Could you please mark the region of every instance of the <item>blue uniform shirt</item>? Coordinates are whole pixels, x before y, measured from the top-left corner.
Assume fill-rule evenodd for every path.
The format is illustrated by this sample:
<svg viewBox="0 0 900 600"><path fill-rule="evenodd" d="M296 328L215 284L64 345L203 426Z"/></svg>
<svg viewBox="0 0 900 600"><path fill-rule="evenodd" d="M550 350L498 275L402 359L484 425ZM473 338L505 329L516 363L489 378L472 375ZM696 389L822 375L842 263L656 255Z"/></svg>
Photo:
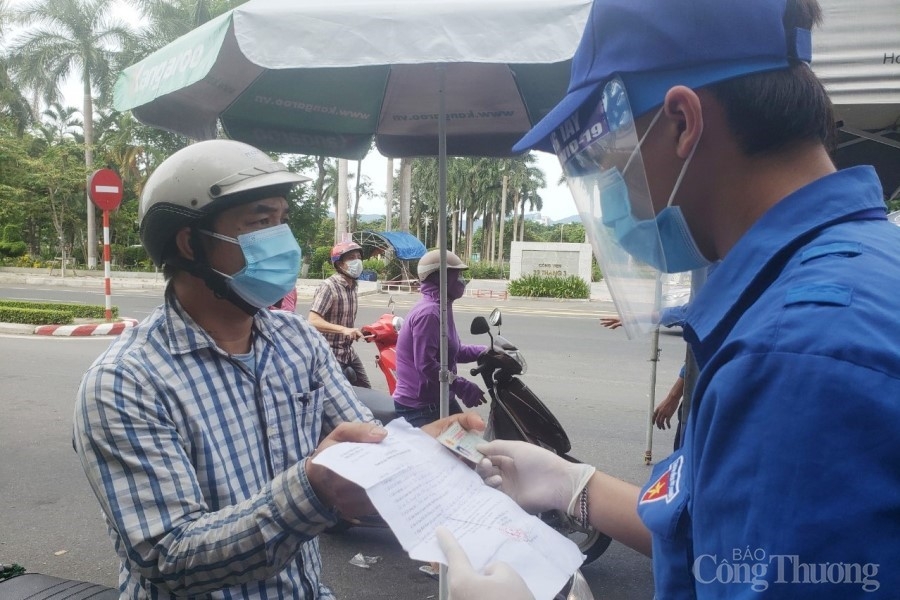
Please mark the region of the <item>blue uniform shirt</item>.
<svg viewBox="0 0 900 600"><path fill-rule="evenodd" d="M886 221L881 187L872 168L860 167L835 173L798 190L771 208L737 243L688 309L685 338L692 344L700 369L683 449L656 468L639 501L639 512L652 532L657 598L900 598L900 461L896 436L900 417L900 229Z"/></svg>

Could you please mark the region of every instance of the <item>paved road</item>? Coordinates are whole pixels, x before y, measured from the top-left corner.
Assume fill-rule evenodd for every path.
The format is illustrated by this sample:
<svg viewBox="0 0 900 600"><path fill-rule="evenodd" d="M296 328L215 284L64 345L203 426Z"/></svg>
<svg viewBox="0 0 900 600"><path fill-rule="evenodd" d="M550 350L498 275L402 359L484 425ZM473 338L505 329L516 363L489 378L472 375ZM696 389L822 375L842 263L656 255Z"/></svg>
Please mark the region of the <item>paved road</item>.
<svg viewBox="0 0 900 600"><path fill-rule="evenodd" d="M110 340L5 336L0 337L0 376L6 384L0 392L0 480L4 489L0 504L0 563L20 562L30 570L114 585L116 564L93 498L70 445L72 399L82 373ZM607 331L598 325L597 315L610 312L611 305L592 302L505 301L467 298L460 301L455 312L464 341L481 342L466 331L471 317L501 306L504 314L503 335L521 347L530 365L524 380L553 410L573 440L573 454L627 480L641 484L649 471L643 463L649 383L649 343L626 341L621 331ZM321 538L327 578L341 599L381 598L418 599L436 595L438 584L418 571L386 530L356 529L341 535ZM653 586L649 560L615 543L599 561L584 569L597 598L651 598ZM0 297L41 298L97 303L103 301L100 291L0 283ZM684 347L677 335L663 335L657 397L661 397L677 373ZM115 296L123 316L142 318L160 302L160 290L134 290ZM359 323L372 322L387 308L385 294L362 297ZM376 386L385 389L384 381L374 369L374 346L360 343L359 350ZM383 559L368 570L351 565L349 560L358 553ZM670 432L655 435L656 454L661 458L673 442ZM394 294L396 313L403 316L415 300L415 296ZM310 300L301 298L298 310L304 312Z"/></svg>

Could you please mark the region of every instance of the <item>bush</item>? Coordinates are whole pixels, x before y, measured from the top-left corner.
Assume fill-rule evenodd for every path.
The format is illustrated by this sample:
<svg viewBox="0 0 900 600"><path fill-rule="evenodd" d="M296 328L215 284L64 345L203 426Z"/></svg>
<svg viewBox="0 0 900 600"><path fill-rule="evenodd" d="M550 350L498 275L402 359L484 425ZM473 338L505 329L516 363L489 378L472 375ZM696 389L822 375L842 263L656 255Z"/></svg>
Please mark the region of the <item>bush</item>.
<svg viewBox="0 0 900 600"><path fill-rule="evenodd" d="M2 241L0 244L0 257L20 257L25 255L28 249L26 243L21 241Z"/></svg>
<svg viewBox="0 0 900 600"><path fill-rule="evenodd" d="M21 230L21 226L17 224L5 224L2 229L2 234L0 234L0 239L4 242L19 242L24 241Z"/></svg>
<svg viewBox="0 0 900 600"><path fill-rule="evenodd" d="M309 278L315 278L322 277L323 279L328 277L335 272L330 262L331 246L321 246L316 248L309 257L308 262L309 263L308 274Z"/></svg>
<svg viewBox="0 0 900 600"><path fill-rule="evenodd" d="M590 295L590 289L588 284L578 276L572 275L565 277L543 277L539 275L532 274L510 282L508 286L508 291L511 296L538 297L573 299L588 299Z"/></svg>
<svg viewBox="0 0 900 600"><path fill-rule="evenodd" d="M74 319L72 313L62 310L35 308L23 308L0 305L0 322L9 323L20 323L36 325L65 324L71 324Z"/></svg>
<svg viewBox="0 0 900 600"><path fill-rule="evenodd" d="M9 300L0 299L0 309L20 309L50 311L60 311L68 315L72 318L101 319L105 317L105 307L98 305L88 305L72 303L40 302L33 302ZM113 306L111 311L113 318L118 317L119 307ZM4 321L0 318L0 322L22 322L20 321ZM70 318L66 323L72 322Z"/></svg>
<svg viewBox="0 0 900 600"><path fill-rule="evenodd" d="M499 266L484 262L468 262L469 269L466 274L467 279L505 279L507 271L505 263Z"/></svg>
<svg viewBox="0 0 900 600"><path fill-rule="evenodd" d="M144 247L140 245L126 246L122 253L122 265L129 267L137 267L145 271L149 264L152 271L152 262Z"/></svg>

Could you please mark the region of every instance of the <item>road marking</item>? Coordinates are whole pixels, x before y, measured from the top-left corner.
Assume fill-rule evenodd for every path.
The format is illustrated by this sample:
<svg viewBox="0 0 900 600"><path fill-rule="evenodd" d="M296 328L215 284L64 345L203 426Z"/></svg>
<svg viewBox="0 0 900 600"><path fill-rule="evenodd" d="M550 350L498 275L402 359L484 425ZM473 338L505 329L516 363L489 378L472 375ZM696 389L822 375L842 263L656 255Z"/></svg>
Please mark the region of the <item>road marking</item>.
<svg viewBox="0 0 900 600"><path fill-rule="evenodd" d="M590 308L585 306L561 307L552 307L542 306L537 301L534 306L511 306L499 304L495 305L487 303L483 306L472 304L454 304L454 313L464 313L469 314L473 313L486 314L496 307L500 307L504 314L516 314L541 316L555 318L588 318L615 317L616 313L596 308ZM419 298L400 298L394 297L395 311L400 316L417 302ZM373 307L380 307L387 310L387 304L383 299L369 296L362 296L359 301L360 306Z"/></svg>

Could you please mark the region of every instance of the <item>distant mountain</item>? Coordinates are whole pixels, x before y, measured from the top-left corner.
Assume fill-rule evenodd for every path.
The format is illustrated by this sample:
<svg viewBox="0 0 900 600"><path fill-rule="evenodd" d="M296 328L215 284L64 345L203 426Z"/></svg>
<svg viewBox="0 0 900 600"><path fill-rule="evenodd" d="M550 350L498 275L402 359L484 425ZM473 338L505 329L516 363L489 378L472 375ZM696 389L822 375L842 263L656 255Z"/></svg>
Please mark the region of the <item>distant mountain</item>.
<svg viewBox="0 0 900 600"><path fill-rule="evenodd" d="M577 215L573 215L562 219L553 221L553 224L562 224L577 223L581 223L581 218Z"/></svg>
<svg viewBox="0 0 900 600"><path fill-rule="evenodd" d="M378 214L368 214L362 213L358 215L359 222L364 223L368 223L373 222L384 219L384 215ZM335 218L335 214L333 211L329 211L328 216L333 219Z"/></svg>
<svg viewBox="0 0 900 600"><path fill-rule="evenodd" d="M545 225L553 225L575 223L580 223L581 221L579 215L573 215L560 219L555 220L549 217L543 215L539 212L529 213L525 215L525 219L532 221L539 222Z"/></svg>

